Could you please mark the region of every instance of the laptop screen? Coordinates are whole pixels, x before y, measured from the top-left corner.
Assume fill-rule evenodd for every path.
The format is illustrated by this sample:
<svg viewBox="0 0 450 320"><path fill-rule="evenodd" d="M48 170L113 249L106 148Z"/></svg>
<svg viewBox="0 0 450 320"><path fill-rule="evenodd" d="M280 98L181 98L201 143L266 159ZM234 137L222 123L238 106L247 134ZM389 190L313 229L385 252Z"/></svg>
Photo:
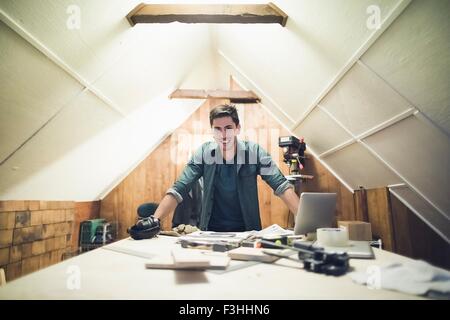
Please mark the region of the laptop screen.
<svg viewBox="0 0 450 320"><path fill-rule="evenodd" d="M336 193L321 193L303 192L300 197L300 202L295 221L294 234L298 235L310 233L315 233L318 228L332 227L335 221L336 217L335 213L337 197Z"/></svg>

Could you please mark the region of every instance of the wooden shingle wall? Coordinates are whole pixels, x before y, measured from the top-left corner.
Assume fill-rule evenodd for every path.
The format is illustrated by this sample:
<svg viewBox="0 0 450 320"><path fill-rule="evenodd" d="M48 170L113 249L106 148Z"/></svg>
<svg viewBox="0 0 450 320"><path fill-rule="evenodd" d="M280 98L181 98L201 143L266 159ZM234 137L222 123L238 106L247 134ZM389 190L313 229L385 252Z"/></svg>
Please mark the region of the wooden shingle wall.
<svg viewBox="0 0 450 320"><path fill-rule="evenodd" d="M10 281L19 277L54 264L77 251L78 231L80 219L86 219L85 215L76 214L76 203L72 201L0 201L0 267L6 271L6 280ZM98 208L96 213L89 214L88 218L98 218Z"/></svg>

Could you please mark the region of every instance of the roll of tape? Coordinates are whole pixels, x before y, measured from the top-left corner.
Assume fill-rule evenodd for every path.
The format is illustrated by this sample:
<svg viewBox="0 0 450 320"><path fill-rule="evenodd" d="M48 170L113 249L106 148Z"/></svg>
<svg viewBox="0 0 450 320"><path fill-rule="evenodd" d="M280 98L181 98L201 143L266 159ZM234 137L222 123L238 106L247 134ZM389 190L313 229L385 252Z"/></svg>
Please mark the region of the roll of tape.
<svg viewBox="0 0 450 320"><path fill-rule="evenodd" d="M341 247L348 246L349 242L349 236L348 229L344 228L318 228L317 231L317 240L320 246L324 246Z"/></svg>

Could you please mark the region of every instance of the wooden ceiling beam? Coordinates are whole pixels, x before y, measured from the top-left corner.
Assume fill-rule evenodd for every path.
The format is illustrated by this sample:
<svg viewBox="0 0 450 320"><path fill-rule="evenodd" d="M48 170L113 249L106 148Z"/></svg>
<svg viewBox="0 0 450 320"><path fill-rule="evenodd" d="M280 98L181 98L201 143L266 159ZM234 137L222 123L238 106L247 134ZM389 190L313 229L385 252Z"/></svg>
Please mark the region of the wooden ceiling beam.
<svg viewBox="0 0 450 320"><path fill-rule="evenodd" d="M130 12L127 16L129 23L133 26L138 23L169 23L173 22L190 23L239 23L244 24L253 23L273 23L285 26L288 16L273 3L263 4L215 4L211 5L191 4L175 5L177 4L147 4L141 3Z"/></svg>
<svg viewBox="0 0 450 320"><path fill-rule="evenodd" d="M169 99L210 99L208 98L217 99L229 99L233 103L256 103L260 102L260 98L252 91L236 90L197 90L181 89L177 89L169 95Z"/></svg>

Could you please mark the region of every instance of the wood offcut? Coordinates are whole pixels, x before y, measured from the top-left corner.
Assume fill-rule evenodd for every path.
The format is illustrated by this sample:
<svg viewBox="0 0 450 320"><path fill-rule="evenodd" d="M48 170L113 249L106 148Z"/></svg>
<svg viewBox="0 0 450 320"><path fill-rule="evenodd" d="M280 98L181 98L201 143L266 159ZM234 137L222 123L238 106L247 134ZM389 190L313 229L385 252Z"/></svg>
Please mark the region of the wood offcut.
<svg viewBox="0 0 450 320"><path fill-rule="evenodd" d="M128 14L127 18L131 26L141 23L169 23L173 22L188 23L227 23L254 24L258 23L271 24L279 24L284 27L286 24L288 16L273 3L263 4L215 4L211 5L191 4L185 4L181 5L173 4L147 4L141 3Z"/></svg>
<svg viewBox="0 0 450 320"><path fill-rule="evenodd" d="M169 99L229 99L231 103L256 103L260 102L260 98L251 90L247 91L243 90L196 90L182 89L178 89L169 95Z"/></svg>

